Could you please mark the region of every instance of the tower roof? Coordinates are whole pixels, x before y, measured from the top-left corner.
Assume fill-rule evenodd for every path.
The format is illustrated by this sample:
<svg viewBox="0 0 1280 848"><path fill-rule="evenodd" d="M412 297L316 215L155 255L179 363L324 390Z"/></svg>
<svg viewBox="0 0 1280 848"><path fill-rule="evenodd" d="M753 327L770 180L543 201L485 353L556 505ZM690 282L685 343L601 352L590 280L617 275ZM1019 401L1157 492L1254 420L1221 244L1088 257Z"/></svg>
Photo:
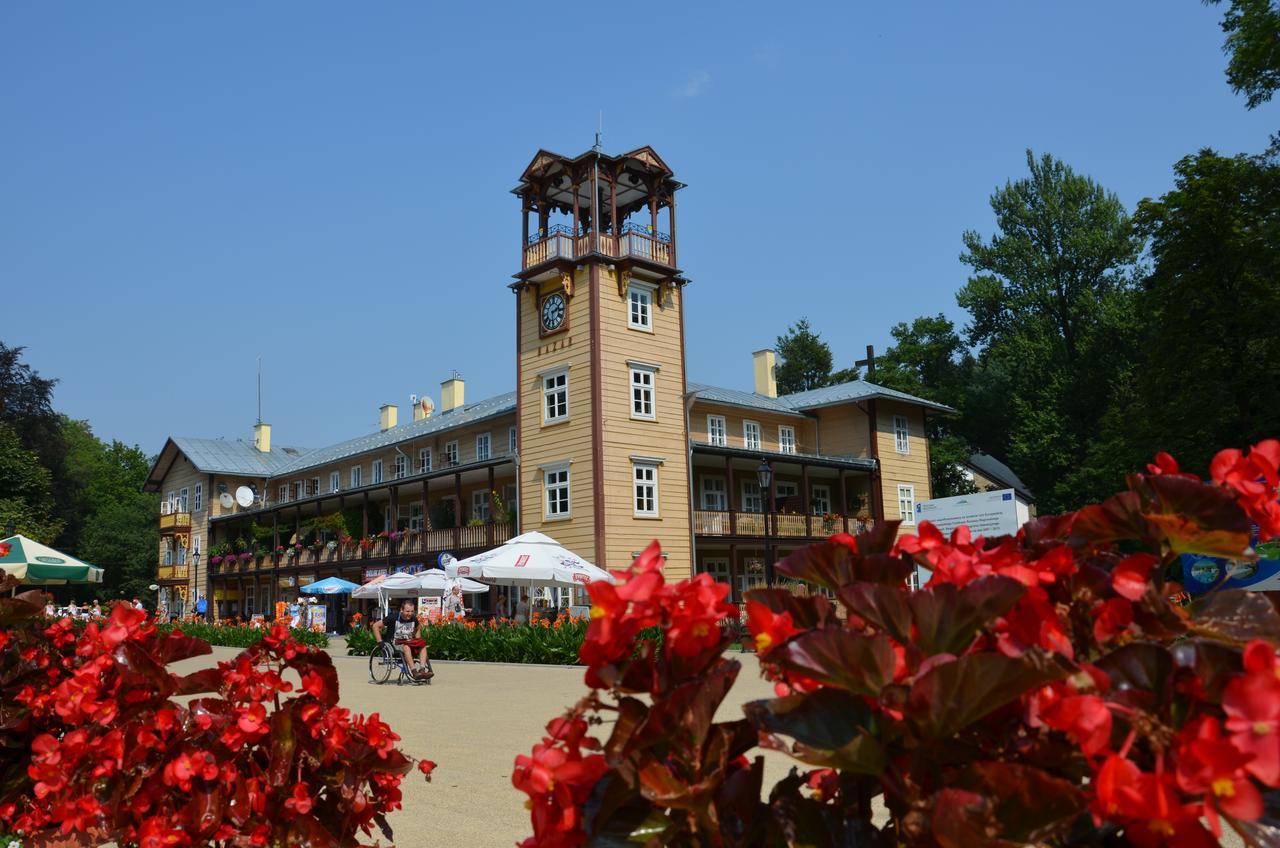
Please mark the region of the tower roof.
<svg viewBox="0 0 1280 848"><path fill-rule="evenodd" d="M522 173L519 184L512 190L514 194L542 200L551 206L567 211L573 206L573 182L579 181L579 203L585 205L590 203L590 190L585 178L591 165L597 165L608 175L616 176L618 213L624 215L643 207L655 189L662 189L658 193L667 196L685 186L673 178L673 171L652 147L644 146L615 157L592 149L573 158L545 150L539 150Z"/></svg>

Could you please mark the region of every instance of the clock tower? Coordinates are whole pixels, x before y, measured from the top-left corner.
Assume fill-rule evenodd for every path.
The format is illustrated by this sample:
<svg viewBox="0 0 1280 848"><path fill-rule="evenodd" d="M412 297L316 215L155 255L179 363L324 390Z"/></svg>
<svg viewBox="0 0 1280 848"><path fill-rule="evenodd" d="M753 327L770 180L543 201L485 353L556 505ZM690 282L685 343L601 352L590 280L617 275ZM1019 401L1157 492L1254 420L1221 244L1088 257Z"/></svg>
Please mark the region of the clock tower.
<svg viewBox="0 0 1280 848"><path fill-rule="evenodd" d="M574 158L539 150L513 191L520 200L522 224L520 268L511 287L516 294L520 525L522 532L540 530L601 567L622 568L654 538L666 552L669 578L690 575L692 550L684 360L683 297L687 281L677 267L676 192L683 186L653 149L644 147L613 157L594 149Z"/></svg>

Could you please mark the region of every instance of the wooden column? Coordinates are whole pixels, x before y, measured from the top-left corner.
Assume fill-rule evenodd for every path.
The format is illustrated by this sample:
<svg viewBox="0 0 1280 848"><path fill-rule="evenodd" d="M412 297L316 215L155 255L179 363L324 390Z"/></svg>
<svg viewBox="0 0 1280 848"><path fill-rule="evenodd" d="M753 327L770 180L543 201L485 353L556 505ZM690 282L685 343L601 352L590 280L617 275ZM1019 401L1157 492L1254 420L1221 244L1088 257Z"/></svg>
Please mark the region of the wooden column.
<svg viewBox="0 0 1280 848"><path fill-rule="evenodd" d="M574 181L571 186L573 194L573 230L572 237L575 248L575 257L576 255L576 240L580 226L579 203L579 183Z"/></svg>
<svg viewBox="0 0 1280 848"><path fill-rule="evenodd" d="M491 464L488 469L488 487L487 496L489 503L489 518L487 523L486 544L489 547L493 547L495 543L495 537L493 507L493 497L495 481L495 473L494 468Z"/></svg>
<svg viewBox="0 0 1280 848"><path fill-rule="evenodd" d="M394 485L390 487L390 525L388 529L388 542L387 549L389 557L398 551L398 544L391 538L391 534L395 532L398 528L398 509L399 505L398 494L398 486Z"/></svg>
<svg viewBox="0 0 1280 848"><path fill-rule="evenodd" d="M653 238L656 240L658 231L657 226L657 203L656 188L650 192L649 202L651 217L651 229Z"/></svg>
<svg viewBox="0 0 1280 848"><path fill-rule="evenodd" d="M424 534L430 529L429 518L429 482L425 477L422 481L422 500L423 504L422 519L420 529L420 533ZM425 543L422 548L425 552Z"/></svg>
<svg viewBox="0 0 1280 848"><path fill-rule="evenodd" d="M802 509L805 515L805 524L806 536L813 536L812 527L812 520L810 498L810 484L808 471L809 469L807 462L801 465L802 477L801 487Z"/></svg>
<svg viewBox="0 0 1280 848"><path fill-rule="evenodd" d="M597 163L593 168L590 181L591 191L591 251L599 252L599 232L600 228L599 199L598 158Z"/></svg>
<svg viewBox="0 0 1280 848"><path fill-rule="evenodd" d="M676 203L675 192L673 189L669 197L669 226L671 266L677 266L676 235Z"/></svg>
<svg viewBox="0 0 1280 848"><path fill-rule="evenodd" d="M726 505L729 509L730 535L736 535L736 514L734 496L734 480L732 464L732 458L726 454L725 459L726 481Z"/></svg>
<svg viewBox="0 0 1280 848"><path fill-rule="evenodd" d="M846 479L843 470L839 470L837 479L839 492L839 502L842 519L843 531L847 533L849 531L848 508L846 485Z"/></svg>
<svg viewBox="0 0 1280 848"><path fill-rule="evenodd" d="M359 547L361 560L367 559L368 552L364 547L364 541L368 539L369 535L368 516L369 498L367 489L362 496L362 531L361 542Z"/></svg>
<svg viewBox="0 0 1280 848"><path fill-rule="evenodd" d="M461 550L461 534L463 507L462 497L461 478L460 472L455 472L454 478L455 498L455 517L453 538L455 553ZM575 195L575 205L576 203L576 193Z"/></svg>
<svg viewBox="0 0 1280 848"><path fill-rule="evenodd" d="M617 182L617 176L616 171L611 175L610 182L610 193L611 233L616 240L618 236L617 206L616 202ZM615 252L621 255L620 246L615 248Z"/></svg>
<svg viewBox="0 0 1280 848"><path fill-rule="evenodd" d="M737 560L737 546L733 544L729 544L729 577L731 589L730 598L734 603L741 603L742 599L739 595L737 577L739 573L739 568Z"/></svg>

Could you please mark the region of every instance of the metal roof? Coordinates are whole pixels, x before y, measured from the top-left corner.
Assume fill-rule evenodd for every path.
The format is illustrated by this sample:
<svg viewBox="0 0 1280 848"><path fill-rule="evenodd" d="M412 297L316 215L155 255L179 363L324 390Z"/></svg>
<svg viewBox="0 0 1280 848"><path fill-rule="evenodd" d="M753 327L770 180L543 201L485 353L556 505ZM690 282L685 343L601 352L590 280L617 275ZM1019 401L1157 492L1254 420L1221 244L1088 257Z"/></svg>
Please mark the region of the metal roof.
<svg viewBox="0 0 1280 848"><path fill-rule="evenodd" d="M220 473L259 477L270 476L308 452L307 449L273 445L269 452L259 451L252 443L240 440L182 437L174 437L170 440L201 472Z"/></svg>
<svg viewBox="0 0 1280 848"><path fill-rule="evenodd" d="M967 464L984 476L998 483L1002 483L1023 495L1029 500L1033 500L1034 496L1030 489L1023 483L1013 470L1004 463L990 455L982 453L974 453L968 459Z"/></svg>
<svg viewBox="0 0 1280 848"><path fill-rule="evenodd" d="M783 398L771 398L755 393L697 383L689 382L686 390L700 400L762 410L785 415L800 416L798 412L785 404Z"/></svg>
<svg viewBox="0 0 1280 848"><path fill-rule="evenodd" d="M808 410L843 403L851 403L874 399L891 399L919 405L940 412L953 412L952 408L902 392L884 387L862 380L856 380L840 384L772 398L755 393L691 382L687 384L688 391L701 400L769 411L782 414L799 415Z"/></svg>
<svg viewBox="0 0 1280 848"><path fill-rule="evenodd" d="M272 472L276 476L285 476L367 452L424 437L477 422L516 410L516 393L508 392L449 412L399 425L390 429L369 434L309 452Z"/></svg>

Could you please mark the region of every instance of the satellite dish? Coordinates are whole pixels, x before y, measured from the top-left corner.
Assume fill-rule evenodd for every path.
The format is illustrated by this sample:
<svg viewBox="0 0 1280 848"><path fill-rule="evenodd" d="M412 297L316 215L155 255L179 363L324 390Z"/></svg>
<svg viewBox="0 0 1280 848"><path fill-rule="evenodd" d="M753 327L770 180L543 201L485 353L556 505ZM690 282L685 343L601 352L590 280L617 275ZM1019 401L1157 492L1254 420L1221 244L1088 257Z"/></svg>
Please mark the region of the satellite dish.
<svg viewBox="0 0 1280 848"><path fill-rule="evenodd" d="M433 401L430 397L424 396L419 401L419 406L422 412L423 417L429 417L434 412L435 406Z"/></svg>
<svg viewBox="0 0 1280 848"><path fill-rule="evenodd" d="M223 492L219 498L219 502L224 509L229 509L233 506L234 502L232 495L228 492Z"/></svg>
<svg viewBox="0 0 1280 848"><path fill-rule="evenodd" d="M243 486L238 487L235 493L235 500L241 507L246 508L250 507L254 501L254 493L252 489L247 486Z"/></svg>

